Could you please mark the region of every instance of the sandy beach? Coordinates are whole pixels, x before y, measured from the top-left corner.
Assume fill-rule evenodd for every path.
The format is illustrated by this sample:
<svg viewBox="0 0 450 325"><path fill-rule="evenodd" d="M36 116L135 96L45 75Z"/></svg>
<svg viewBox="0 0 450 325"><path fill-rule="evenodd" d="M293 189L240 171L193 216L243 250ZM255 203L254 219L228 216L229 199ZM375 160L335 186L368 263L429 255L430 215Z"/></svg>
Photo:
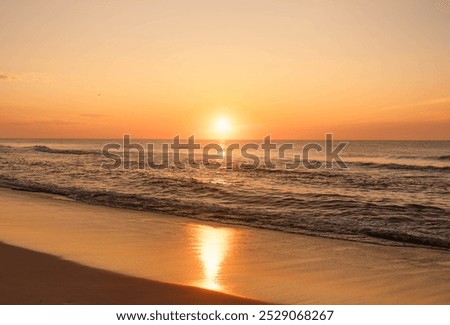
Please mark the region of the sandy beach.
<svg viewBox="0 0 450 325"><path fill-rule="evenodd" d="M0 269L0 304L121 304L182 304L186 305L225 304L260 304L261 302L232 296L199 288L164 283L131 277L104 270L97 269L66 261L54 256L4 244L0 244L0 259L3 263Z"/></svg>
<svg viewBox="0 0 450 325"><path fill-rule="evenodd" d="M52 304L69 303L104 304L190 304L236 304L253 302L242 297L274 303L295 304L450 304L450 254L446 251L409 247L392 247L289 234L279 232L201 222L187 218L84 204L53 195L0 189L0 241L4 243L0 248L1 269L0 274L0 302L4 304ZM209 290L225 293L233 296L213 292Z"/></svg>

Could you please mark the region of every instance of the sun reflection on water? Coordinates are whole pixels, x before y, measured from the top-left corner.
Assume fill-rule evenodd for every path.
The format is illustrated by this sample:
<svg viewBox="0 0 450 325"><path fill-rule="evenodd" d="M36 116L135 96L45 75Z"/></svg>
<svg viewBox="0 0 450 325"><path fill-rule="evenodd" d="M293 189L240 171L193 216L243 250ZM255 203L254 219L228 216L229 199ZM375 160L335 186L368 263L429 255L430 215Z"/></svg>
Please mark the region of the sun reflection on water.
<svg viewBox="0 0 450 325"><path fill-rule="evenodd" d="M217 228L206 226L201 226L196 228L198 244L198 255L202 264L203 272L203 278L198 285L204 288L215 290L219 290L223 289L223 285L221 282L220 276L223 263L230 249L232 236L232 231L228 228Z"/></svg>

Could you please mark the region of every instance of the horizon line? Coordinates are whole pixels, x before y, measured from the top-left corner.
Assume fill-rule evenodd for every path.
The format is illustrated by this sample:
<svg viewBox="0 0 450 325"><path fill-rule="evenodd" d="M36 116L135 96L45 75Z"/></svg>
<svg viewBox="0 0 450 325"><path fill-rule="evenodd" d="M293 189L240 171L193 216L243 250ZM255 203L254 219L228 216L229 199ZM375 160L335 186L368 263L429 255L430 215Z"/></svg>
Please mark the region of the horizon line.
<svg viewBox="0 0 450 325"><path fill-rule="evenodd" d="M76 138L70 137L1 137L0 135L0 140L122 140L123 138L104 137L80 137ZM450 141L450 138L446 139L362 139L334 138L333 136L333 140L346 141L405 141L403 142L412 141ZM195 140L204 141L258 141L265 138L263 137L259 138L232 138L228 139L206 138L198 138ZM291 138L271 138L271 140L280 141L325 141L325 138L297 138L299 139ZM173 140L177 135L173 136L175 137L169 138L145 137L137 137L131 139L138 140L156 140L160 141L165 140ZM184 138L180 137L180 140L187 140L188 137Z"/></svg>

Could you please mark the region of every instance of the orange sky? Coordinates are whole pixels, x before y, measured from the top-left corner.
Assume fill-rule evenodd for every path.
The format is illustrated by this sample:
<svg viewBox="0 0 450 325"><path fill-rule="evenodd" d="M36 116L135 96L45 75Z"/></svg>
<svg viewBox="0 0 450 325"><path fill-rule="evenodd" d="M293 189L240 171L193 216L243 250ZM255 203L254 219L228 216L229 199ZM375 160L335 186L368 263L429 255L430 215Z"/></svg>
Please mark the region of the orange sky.
<svg viewBox="0 0 450 325"><path fill-rule="evenodd" d="M5 0L0 2L0 137L69 137L120 138L125 132L136 138L171 138L179 133L183 138L193 134L200 138L215 138L214 121L222 115L229 118L232 128L226 136L232 138L260 138L267 134L284 139L316 139L331 131L339 139L450 139L450 3L444 0L364 1L265 0L241 1L159 1L130 0L126 1L29 1Z"/></svg>

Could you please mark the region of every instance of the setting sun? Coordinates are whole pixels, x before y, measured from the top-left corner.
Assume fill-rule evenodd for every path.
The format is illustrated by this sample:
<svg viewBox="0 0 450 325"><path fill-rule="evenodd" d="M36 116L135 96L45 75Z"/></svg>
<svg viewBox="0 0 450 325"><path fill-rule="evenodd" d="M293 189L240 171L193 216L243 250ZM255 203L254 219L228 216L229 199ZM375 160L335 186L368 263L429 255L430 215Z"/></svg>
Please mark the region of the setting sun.
<svg viewBox="0 0 450 325"><path fill-rule="evenodd" d="M225 136L230 133L231 129L232 131L232 126L230 121L229 118L225 117L226 116L222 116L218 118L217 118L214 125L214 130L218 136Z"/></svg>

